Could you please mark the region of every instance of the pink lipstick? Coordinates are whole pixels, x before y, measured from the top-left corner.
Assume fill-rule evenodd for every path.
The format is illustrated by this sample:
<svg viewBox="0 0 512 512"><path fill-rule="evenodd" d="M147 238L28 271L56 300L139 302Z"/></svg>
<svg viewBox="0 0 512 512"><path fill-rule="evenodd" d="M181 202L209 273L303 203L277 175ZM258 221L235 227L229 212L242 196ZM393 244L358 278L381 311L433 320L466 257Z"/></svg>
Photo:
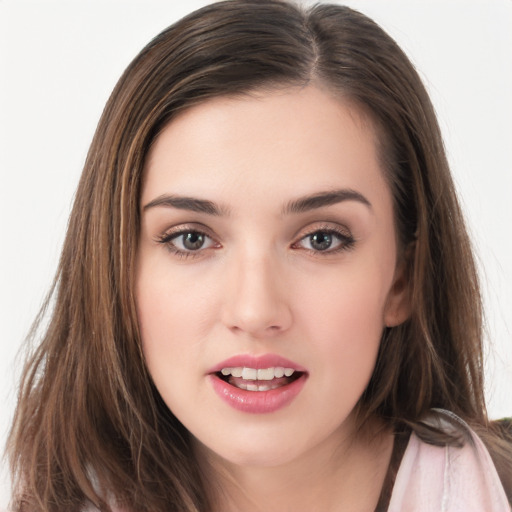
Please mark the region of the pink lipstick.
<svg viewBox="0 0 512 512"><path fill-rule="evenodd" d="M247 355L239 355L219 363L208 372L214 390L227 404L236 409L244 412L258 414L274 412L288 405L301 391L307 379L308 374L305 368L289 360L273 354L268 354L258 357Z"/></svg>

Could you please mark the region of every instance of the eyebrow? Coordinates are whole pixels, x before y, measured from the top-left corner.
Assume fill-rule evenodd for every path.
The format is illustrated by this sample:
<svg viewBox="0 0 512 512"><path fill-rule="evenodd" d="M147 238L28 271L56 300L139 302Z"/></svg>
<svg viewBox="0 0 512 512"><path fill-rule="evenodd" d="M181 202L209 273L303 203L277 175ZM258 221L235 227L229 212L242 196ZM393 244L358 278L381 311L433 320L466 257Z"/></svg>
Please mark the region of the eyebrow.
<svg viewBox="0 0 512 512"><path fill-rule="evenodd" d="M290 201L284 208L282 214L297 214L332 205L347 201L356 201L372 209L372 206L368 199L358 192L351 189L342 189L338 190L321 192L306 196ZM143 207L143 211L156 207L168 207L216 216L223 216L229 213L227 208L222 207L211 201L197 198L164 194L156 198L148 203Z"/></svg>
<svg viewBox="0 0 512 512"><path fill-rule="evenodd" d="M171 195L166 195L164 194L147 203L143 208L144 211L159 206L168 207L216 216L228 215L227 209L221 207L212 201L190 197Z"/></svg>
<svg viewBox="0 0 512 512"><path fill-rule="evenodd" d="M356 201L366 206L372 211L372 206L369 200L360 193L351 189L340 189L338 190L322 192L311 195L302 197L289 202L285 207L283 211L284 214L302 213L346 201Z"/></svg>

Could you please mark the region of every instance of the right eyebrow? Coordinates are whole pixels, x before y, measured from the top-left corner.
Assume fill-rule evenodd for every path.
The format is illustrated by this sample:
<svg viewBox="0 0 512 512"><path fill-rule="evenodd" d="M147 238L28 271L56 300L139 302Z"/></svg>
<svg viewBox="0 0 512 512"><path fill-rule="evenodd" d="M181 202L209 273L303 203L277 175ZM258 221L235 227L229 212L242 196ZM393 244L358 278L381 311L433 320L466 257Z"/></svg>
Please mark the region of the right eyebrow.
<svg viewBox="0 0 512 512"><path fill-rule="evenodd" d="M156 198L143 206L143 211L156 207L167 207L207 214L209 215L220 216L227 215L228 213L227 209L222 207L211 201L202 199L184 196L170 195L165 194Z"/></svg>

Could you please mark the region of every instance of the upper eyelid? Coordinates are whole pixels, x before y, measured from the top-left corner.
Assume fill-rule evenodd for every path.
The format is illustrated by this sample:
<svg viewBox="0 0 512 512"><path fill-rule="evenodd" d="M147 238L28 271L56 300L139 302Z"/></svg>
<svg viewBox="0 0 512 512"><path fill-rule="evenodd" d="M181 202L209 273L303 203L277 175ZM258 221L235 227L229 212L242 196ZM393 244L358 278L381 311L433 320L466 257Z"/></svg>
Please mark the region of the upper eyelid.
<svg viewBox="0 0 512 512"><path fill-rule="evenodd" d="M317 229L303 235L297 238L291 245L294 246L316 233L322 232L325 233L334 234L343 243L351 242L355 242L354 237L349 233L344 233L340 231L332 229L329 230L325 229Z"/></svg>
<svg viewBox="0 0 512 512"><path fill-rule="evenodd" d="M299 240L312 234L320 231L324 231L336 233L348 237L353 237L352 230L346 226L336 222L328 221L323 222L311 223L307 226L302 228L297 231L293 237L294 240Z"/></svg>
<svg viewBox="0 0 512 512"><path fill-rule="evenodd" d="M335 221L319 221L312 222L296 231L292 238L292 245L306 237L314 233L321 231L331 232L347 238L354 238L352 231L347 226ZM209 227L202 223L198 222L192 222L190 223L183 223L168 227L153 238L157 241L170 240L174 237L177 237L184 233L191 232L197 232L205 235L219 243L219 237Z"/></svg>
<svg viewBox="0 0 512 512"><path fill-rule="evenodd" d="M173 226L169 227L162 231L155 237L158 241L166 238L170 239L175 236L177 237L181 234L189 232L195 232L203 234L213 239L216 239L215 235L211 232L213 231L206 226L200 223L192 223L188 224L180 224Z"/></svg>
<svg viewBox="0 0 512 512"><path fill-rule="evenodd" d="M183 258L197 258L204 254L205 251L213 247L201 247L196 250L190 250L181 248L177 246L174 240L178 239L188 233L194 232L203 235L208 238L214 245L218 244L217 240L212 236L205 232L207 230L200 230L195 228L187 227L183 225L177 225L174 230L171 227L155 238L156 243L165 247L176 256Z"/></svg>

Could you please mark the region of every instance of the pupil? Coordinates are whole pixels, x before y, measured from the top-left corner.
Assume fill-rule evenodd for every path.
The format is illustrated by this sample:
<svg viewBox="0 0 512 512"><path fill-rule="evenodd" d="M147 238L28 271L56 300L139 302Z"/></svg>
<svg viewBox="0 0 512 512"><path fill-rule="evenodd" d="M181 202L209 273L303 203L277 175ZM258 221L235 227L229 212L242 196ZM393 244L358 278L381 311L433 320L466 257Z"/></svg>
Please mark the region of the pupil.
<svg viewBox="0 0 512 512"><path fill-rule="evenodd" d="M196 250L202 247L204 243L204 236L199 233L192 232L188 233L184 236L184 242L183 240L184 247L190 250Z"/></svg>
<svg viewBox="0 0 512 512"><path fill-rule="evenodd" d="M329 233L322 232L312 234L310 238L311 247L317 250L322 251L327 249L331 246L332 242L332 237Z"/></svg>

